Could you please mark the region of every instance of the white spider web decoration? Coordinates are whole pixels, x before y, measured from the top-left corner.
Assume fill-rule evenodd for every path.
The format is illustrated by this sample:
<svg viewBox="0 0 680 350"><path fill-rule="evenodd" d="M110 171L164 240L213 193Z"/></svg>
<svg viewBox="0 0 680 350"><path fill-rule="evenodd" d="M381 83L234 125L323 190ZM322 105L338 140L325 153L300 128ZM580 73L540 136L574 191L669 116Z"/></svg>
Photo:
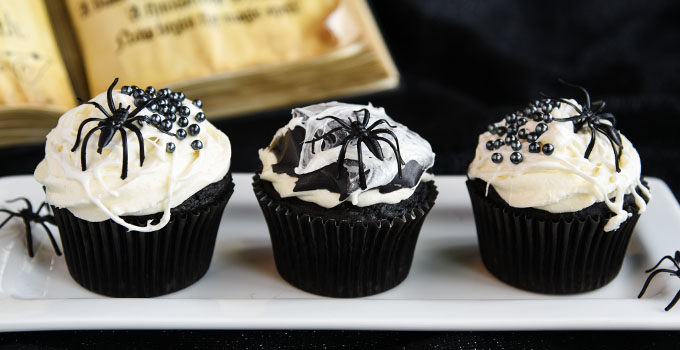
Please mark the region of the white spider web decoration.
<svg viewBox="0 0 680 350"><path fill-rule="evenodd" d="M369 126L379 120L384 119L396 128L389 127L385 122L373 129L387 129L393 132L399 141L400 151L404 164L414 160L425 169L431 168L434 162L434 154L429 143L406 127L387 116L383 108L377 108L369 104L368 106L335 102L331 102L309 106L293 110L293 118L286 127L291 130L298 126L305 129L305 142L327 133L332 129L338 127L339 123L330 118L317 120L326 116L334 116L348 123L359 117L359 122L363 121L363 111L357 114L353 112L365 108L370 112ZM337 162L343 141L349 132L342 130L338 130L332 134L331 140L320 141L303 144L299 163L294 172L299 175L310 173ZM390 183L398 174L396 155L390 146L382 141L378 141L382 149L384 160L379 160L368 150L366 146L362 144L362 159L366 176L367 189L379 187ZM348 172L350 184L359 184L359 173L356 140L349 142L346 152L344 166ZM387 134L381 136L391 141L396 145L392 136Z"/></svg>

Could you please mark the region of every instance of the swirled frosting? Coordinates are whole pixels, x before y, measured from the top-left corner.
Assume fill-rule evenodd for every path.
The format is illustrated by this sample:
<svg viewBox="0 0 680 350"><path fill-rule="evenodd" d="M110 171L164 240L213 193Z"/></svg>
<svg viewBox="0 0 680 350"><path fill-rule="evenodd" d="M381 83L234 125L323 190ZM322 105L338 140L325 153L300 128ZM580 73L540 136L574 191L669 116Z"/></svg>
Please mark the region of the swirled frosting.
<svg viewBox="0 0 680 350"><path fill-rule="evenodd" d="M287 125L278 130L269 146L258 152L263 165L260 178L270 182L282 198L294 197L328 208L334 207L345 201L350 201L353 205L363 207L380 203L395 204L411 196L421 181L429 181L434 178L429 171L433 165L435 156L428 142L402 124L396 122L387 116L383 108L378 108L371 105L360 105L335 102L329 102L292 110L292 118ZM319 119L326 116L334 116L348 123L356 120L357 116L354 112L365 108L370 114L370 125L383 119L393 126L383 123L378 127L391 130L399 141L399 149L403 162L401 166L402 176L398 175L398 164L394 150L381 140L383 160L378 159L366 147L362 147L362 158L366 180L366 188L360 188L358 154L355 139L348 144L343 162L344 172L338 177L338 161L343 141L348 134L346 130L338 130L332 133L333 137L312 143L308 142L340 126L338 122L332 119Z"/></svg>
<svg viewBox="0 0 680 350"><path fill-rule="evenodd" d="M140 166L139 143L134 133L127 130L128 162L128 176L121 180L123 152L121 133L116 133L110 144L103 149L101 154L97 154L97 140L99 132L95 133L86 146L87 169L83 172L80 159L82 143L75 152L71 152L80 123L89 118L105 118L101 111L89 104L82 104L61 116L56 127L47 136L44 159L39 164L34 173L36 179L45 186L47 202L57 207L66 208L77 217L96 223L109 219L131 230L146 232L157 230L166 225L170 218L170 209L177 206L204 187L220 180L226 175L230 167L231 147L228 137L207 121L200 122L200 133L195 136L188 136L182 140L162 132L157 128L146 123L140 125L145 151L145 162ZM164 213L159 223L142 226L131 225L124 221L120 216L139 216L155 213ZM114 90L113 95L114 105L135 109L133 97ZM189 107L193 116L201 110L185 98L183 105ZM106 106L106 94L102 93L91 100ZM196 151L189 145L196 140L203 142L203 149ZM176 149L171 154L165 150L168 142L176 143ZM96 121L85 125L83 134L97 126ZM151 111L145 108L138 115L152 115ZM170 132L175 132L179 127L175 124Z"/></svg>
<svg viewBox="0 0 680 350"><path fill-rule="evenodd" d="M551 155L529 152L527 140L521 140L523 160L517 165L510 161L511 154L515 151L509 146L489 150L486 146L487 142L499 140L499 136L488 131L480 135L474 159L468 168L468 177L472 179L481 179L494 188L501 198L513 207L541 209L553 213L574 212L585 208L597 202L605 202L614 215L605 226L605 231L615 230L632 214L623 209L625 194L632 194L640 212L644 212L647 203L635 190L639 189L649 200L650 194L640 181L641 167L639 155L628 139L621 135L621 139L623 147L620 159L620 172L616 171L614 154L609 140L596 131L594 147L589 157L584 159L584 155L591 138L591 131L587 126L575 133L573 122L561 122L555 120L548 124L548 130L537 139L541 145L551 144L555 147ZM550 113L555 119L571 117L578 114L572 106L562 102L559 108L554 108ZM527 124L521 127L529 131L535 130L539 122L528 118ZM492 161L492 153L500 153L504 159L499 164ZM504 120L497 124L504 127L508 124ZM580 107L575 100L567 100Z"/></svg>

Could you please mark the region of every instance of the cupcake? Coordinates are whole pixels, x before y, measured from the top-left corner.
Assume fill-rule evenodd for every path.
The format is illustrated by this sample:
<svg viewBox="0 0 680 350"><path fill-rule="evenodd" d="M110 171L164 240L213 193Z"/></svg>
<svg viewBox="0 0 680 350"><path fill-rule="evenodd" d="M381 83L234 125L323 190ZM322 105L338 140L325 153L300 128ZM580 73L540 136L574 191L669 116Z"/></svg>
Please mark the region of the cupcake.
<svg viewBox="0 0 680 350"><path fill-rule="evenodd" d="M588 92L582 87L566 84L580 89L586 95L583 105L572 99L546 98L532 102L524 109L505 116L503 120L490 126L488 131L480 135L474 159L469 167L467 184L472 204L483 263L492 274L506 283L525 290L553 294L568 294L589 291L606 285L618 274L634 227L650 198L646 185L641 179L641 167L639 155L631 143L617 130L614 116L604 112L604 101L591 102Z"/></svg>
<svg viewBox="0 0 680 350"><path fill-rule="evenodd" d="M437 195L431 172L435 157L428 142L412 131L388 117L383 108L334 102L293 109L291 121L276 133L270 145L258 152L263 168L254 178L253 187L268 226L277 269L282 277L294 286L310 293L334 297L357 297L375 294L391 289L403 281L408 274L420 229Z"/></svg>
<svg viewBox="0 0 680 350"><path fill-rule="evenodd" d="M150 87L143 90L135 86L125 86L115 91L116 79L107 91L65 113L47 136L44 159L35 170L35 177L44 187L47 201L53 209L61 237L68 269L74 280L87 289L100 294L116 297L151 297L170 293L188 286L200 279L208 269L221 216L234 187L230 172L231 145L228 138L205 119L200 100L190 101L180 92Z"/></svg>

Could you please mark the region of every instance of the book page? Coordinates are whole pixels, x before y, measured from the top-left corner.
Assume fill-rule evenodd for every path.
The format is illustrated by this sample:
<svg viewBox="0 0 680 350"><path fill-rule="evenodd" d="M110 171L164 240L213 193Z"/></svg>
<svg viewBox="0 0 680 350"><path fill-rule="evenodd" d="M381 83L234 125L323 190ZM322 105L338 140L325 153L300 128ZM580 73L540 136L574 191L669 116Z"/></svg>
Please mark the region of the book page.
<svg viewBox="0 0 680 350"><path fill-rule="evenodd" d="M123 84L162 86L177 81L208 76L212 74L261 65L290 62L317 56L330 51L350 41L343 33L335 32L328 27L328 18L340 5L341 0L154 0L135 1L114 0L67 0L67 6L83 52L90 92L94 94L104 91L115 77L120 77Z"/></svg>
<svg viewBox="0 0 680 350"><path fill-rule="evenodd" d="M74 106L76 102L69 78L57 47L45 6L42 0L25 0L21 1L0 1L0 106L4 108L26 107L35 108L45 107L63 111Z"/></svg>

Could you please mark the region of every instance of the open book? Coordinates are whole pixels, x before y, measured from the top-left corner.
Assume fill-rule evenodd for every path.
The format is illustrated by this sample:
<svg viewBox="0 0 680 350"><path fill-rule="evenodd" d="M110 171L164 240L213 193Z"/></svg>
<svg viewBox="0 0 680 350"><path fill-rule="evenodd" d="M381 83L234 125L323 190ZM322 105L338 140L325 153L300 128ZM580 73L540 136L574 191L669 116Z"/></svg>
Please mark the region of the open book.
<svg viewBox="0 0 680 350"><path fill-rule="evenodd" d="M167 87L182 91L192 99L202 99L207 116L213 119L286 105L297 104L388 89L398 86L398 74L381 37L365 0L70 0L59 1L38 0L0 1L0 146L42 141L62 113L76 105L76 96L85 100L105 90L115 77L119 77L122 85Z"/></svg>

